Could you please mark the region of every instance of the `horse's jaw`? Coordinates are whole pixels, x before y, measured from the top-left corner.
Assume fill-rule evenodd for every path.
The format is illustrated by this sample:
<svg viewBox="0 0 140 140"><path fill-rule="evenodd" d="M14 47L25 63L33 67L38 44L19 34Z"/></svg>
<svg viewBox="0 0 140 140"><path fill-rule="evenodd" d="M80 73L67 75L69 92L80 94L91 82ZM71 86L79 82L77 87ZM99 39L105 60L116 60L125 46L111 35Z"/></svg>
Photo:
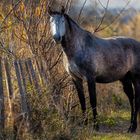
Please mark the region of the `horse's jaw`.
<svg viewBox="0 0 140 140"><path fill-rule="evenodd" d="M53 41L57 44L61 44L61 41L57 41L55 40Z"/></svg>
<svg viewBox="0 0 140 140"><path fill-rule="evenodd" d="M60 44L62 41L62 37L60 36L55 35L54 34L53 39L56 44Z"/></svg>

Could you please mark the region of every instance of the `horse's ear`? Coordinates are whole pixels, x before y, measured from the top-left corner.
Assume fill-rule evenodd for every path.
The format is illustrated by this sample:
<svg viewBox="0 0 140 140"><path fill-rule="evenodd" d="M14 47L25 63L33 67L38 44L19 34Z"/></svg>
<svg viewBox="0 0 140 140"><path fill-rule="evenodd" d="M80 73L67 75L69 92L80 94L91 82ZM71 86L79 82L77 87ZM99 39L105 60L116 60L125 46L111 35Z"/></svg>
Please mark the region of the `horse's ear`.
<svg viewBox="0 0 140 140"><path fill-rule="evenodd" d="M50 16L53 12L50 6L48 6L48 13Z"/></svg>
<svg viewBox="0 0 140 140"><path fill-rule="evenodd" d="M65 14L65 8L66 7L62 6L61 11L62 14Z"/></svg>

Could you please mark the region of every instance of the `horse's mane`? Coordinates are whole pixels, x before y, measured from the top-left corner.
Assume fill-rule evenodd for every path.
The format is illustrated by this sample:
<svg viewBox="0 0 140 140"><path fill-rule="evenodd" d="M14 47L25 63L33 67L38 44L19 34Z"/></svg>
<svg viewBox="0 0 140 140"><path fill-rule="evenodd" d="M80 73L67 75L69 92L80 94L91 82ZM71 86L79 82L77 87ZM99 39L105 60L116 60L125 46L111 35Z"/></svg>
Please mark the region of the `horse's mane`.
<svg viewBox="0 0 140 140"><path fill-rule="evenodd" d="M66 19L68 23L70 30L72 30L72 25L74 25L78 28L81 29L81 28L76 21L73 20L69 15L65 14L64 15L64 16Z"/></svg>
<svg viewBox="0 0 140 140"><path fill-rule="evenodd" d="M78 23L75 22L69 15L65 14L64 13L64 17L68 20L66 21L71 22L74 24L78 27L79 27Z"/></svg>

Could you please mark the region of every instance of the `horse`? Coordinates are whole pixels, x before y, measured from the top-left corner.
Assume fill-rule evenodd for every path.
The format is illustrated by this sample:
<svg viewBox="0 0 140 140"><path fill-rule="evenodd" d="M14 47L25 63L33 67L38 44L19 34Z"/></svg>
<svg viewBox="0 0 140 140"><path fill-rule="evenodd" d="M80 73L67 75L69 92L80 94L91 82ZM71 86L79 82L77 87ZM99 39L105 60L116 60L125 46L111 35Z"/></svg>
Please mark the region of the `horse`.
<svg viewBox="0 0 140 140"><path fill-rule="evenodd" d="M129 130L127 131L131 133L136 132L137 124L137 117L140 111L140 43L134 39L122 36L106 38L101 38L84 29L77 24L69 15L65 13L64 8L60 12L49 9L48 13L50 17L49 24L50 22L50 28L52 36L56 43L61 44L63 52L63 59L66 70L70 75L77 91L82 111L84 117L86 114L86 104L84 92L83 87L83 81L87 82L88 89L91 107L92 108L94 129L99 130L97 111L96 106L97 102L96 95L96 83L110 83L118 80L122 83L124 91L128 98L131 108L131 120Z"/></svg>

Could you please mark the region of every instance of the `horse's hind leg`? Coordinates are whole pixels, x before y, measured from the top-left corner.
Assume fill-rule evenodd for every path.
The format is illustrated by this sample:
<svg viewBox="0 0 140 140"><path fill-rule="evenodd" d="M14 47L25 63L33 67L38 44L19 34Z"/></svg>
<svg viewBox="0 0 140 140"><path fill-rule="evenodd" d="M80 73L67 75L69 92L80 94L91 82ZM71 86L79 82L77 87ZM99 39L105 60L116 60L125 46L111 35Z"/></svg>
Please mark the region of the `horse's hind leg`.
<svg viewBox="0 0 140 140"><path fill-rule="evenodd" d="M123 86L124 91L126 94L129 100L129 101L131 108L131 124L128 130L128 132L131 132L132 130L133 119L134 109L134 94L132 85L132 81L129 76L125 76L121 81Z"/></svg>
<svg viewBox="0 0 140 140"><path fill-rule="evenodd" d="M84 123L87 124L86 110L86 105L85 98L84 94L83 85L82 79L80 79L76 77L77 78L73 78L73 81L75 86L78 93L78 95L81 107L83 115Z"/></svg>
<svg viewBox="0 0 140 140"><path fill-rule="evenodd" d="M137 116L139 112L140 108L140 79L135 79L133 82L135 93L135 104L134 117L132 123L131 132L135 132L137 127Z"/></svg>

